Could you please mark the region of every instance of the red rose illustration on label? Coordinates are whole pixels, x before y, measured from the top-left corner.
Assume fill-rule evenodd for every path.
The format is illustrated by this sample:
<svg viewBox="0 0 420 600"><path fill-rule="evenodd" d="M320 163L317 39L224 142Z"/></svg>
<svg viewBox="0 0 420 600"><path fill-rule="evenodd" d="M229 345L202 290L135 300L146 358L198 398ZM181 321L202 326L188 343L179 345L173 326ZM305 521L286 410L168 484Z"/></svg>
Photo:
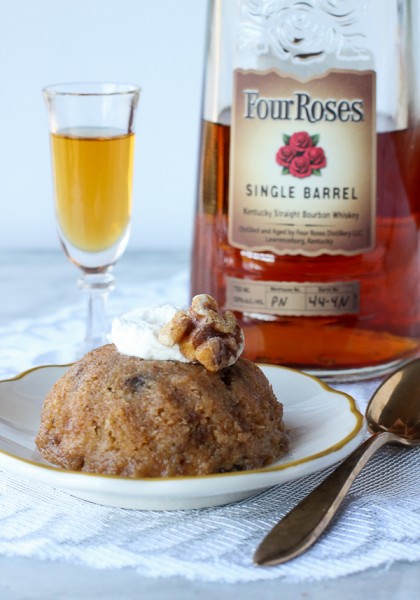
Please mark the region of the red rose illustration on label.
<svg viewBox="0 0 420 600"><path fill-rule="evenodd" d="M305 155L301 156L298 156L293 159L290 165L289 170L290 174L296 177L303 178L312 175L312 171L310 163L307 157Z"/></svg>
<svg viewBox="0 0 420 600"><path fill-rule="evenodd" d="M276 155L276 160L278 164L288 168L293 159L297 156L297 151L288 145L284 146L280 147Z"/></svg>
<svg viewBox="0 0 420 600"><path fill-rule="evenodd" d="M320 137L318 134L310 135L306 132L296 132L290 136L286 134L283 135L284 145L279 148L276 154L275 159L278 164L283 167L282 174L290 174L295 177L302 178L308 177L312 175L321 175L321 169L325 168L327 164L325 153L323 148L317 145Z"/></svg>
<svg viewBox="0 0 420 600"><path fill-rule="evenodd" d="M285 140L287 145L289 145L297 151L304 151L308 148L314 145L311 138L307 132L298 132L289 137L287 141Z"/></svg>

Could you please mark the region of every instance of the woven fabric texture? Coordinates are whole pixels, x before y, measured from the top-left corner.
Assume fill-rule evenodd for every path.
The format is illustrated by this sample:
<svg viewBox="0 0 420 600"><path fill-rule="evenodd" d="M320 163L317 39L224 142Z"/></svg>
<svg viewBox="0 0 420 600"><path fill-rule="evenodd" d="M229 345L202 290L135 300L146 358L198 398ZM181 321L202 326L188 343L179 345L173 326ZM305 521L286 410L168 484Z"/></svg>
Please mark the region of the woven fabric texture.
<svg viewBox="0 0 420 600"><path fill-rule="evenodd" d="M252 563L252 555L259 542L272 526L325 477L331 469L275 487L241 502L214 508L179 511L139 511L107 507L81 500L61 491L0 471L0 554L28 557L86 565L97 569L131 568L148 577L181 576L193 580L231 583L274 579L293 581L324 580L380 566L385 567L396 561L420 561L420 449L407 450L399 447L388 447L381 450L368 464L354 483L338 515L322 540L300 557L277 567L259 567ZM66 307L43 319L15 321L0 329L0 379L10 377L33 366L54 362L56 355L51 351L65 340L70 344L81 338L83 330L84 306ZM168 301L185 305L187 292L186 273L168 282L154 282L140 288L116 292L110 304L110 314L118 314L137 306ZM334 386L351 394L357 401L362 412L378 382Z"/></svg>

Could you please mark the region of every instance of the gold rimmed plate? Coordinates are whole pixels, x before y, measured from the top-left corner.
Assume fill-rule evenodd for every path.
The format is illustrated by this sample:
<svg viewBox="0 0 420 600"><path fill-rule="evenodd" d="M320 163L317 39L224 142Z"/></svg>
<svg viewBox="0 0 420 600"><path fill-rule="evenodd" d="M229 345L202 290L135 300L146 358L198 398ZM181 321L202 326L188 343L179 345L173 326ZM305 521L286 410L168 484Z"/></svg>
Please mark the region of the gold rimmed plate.
<svg viewBox="0 0 420 600"><path fill-rule="evenodd" d="M330 466L343 459L361 443L365 432L365 422L354 401L349 395L334 390L316 378L291 369L274 366L260 365L270 382L277 397L284 405L284 420L289 436L289 450L279 461L265 468L256 470L191 477L153 478L132 479L70 471L55 467L44 460L36 448L34 441L39 426L43 399L53 384L67 370L67 366L46 366L33 369L12 379L0 381L0 468L15 475L33 480L65 491L77 497L104 505L135 509L169 510L199 508L221 505L251 496L266 488L308 475Z"/></svg>

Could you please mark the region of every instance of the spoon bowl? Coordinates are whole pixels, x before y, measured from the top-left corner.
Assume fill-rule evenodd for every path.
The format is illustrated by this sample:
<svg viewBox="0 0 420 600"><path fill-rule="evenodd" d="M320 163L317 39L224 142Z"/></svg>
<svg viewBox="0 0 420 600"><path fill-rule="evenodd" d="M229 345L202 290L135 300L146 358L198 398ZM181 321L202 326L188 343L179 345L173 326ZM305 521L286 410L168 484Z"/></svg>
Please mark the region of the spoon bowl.
<svg viewBox="0 0 420 600"><path fill-rule="evenodd" d="M372 397L367 407L366 416L369 428L373 433L384 432L390 432L401 438L400 443L412 445L420 442L420 358L409 363L388 377L377 390Z"/></svg>
<svg viewBox="0 0 420 600"><path fill-rule="evenodd" d="M373 435L364 442L351 454L317 487L293 509L267 534L258 547L254 555L254 561L261 565L274 565L283 563L301 554L315 543L325 530L341 505L346 494L353 482L364 466L377 450L387 443L394 443L411 447L420 446L420 358L408 363L392 374L382 383L370 399L366 413L366 417L369 428Z"/></svg>

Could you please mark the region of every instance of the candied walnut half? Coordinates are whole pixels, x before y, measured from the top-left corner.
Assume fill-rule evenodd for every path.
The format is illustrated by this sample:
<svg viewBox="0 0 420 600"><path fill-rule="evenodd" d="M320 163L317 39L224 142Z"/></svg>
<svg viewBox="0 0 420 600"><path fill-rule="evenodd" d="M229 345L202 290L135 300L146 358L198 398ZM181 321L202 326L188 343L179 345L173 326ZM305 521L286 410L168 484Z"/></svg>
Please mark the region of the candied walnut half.
<svg viewBox="0 0 420 600"><path fill-rule="evenodd" d="M231 365L236 362L243 350L244 344L244 338L243 333L237 322L236 318L231 311L226 311L223 315L219 313L217 302L209 295L203 294L193 297L191 307L187 310L178 310L170 322L161 329L158 338L161 343L167 346L178 344L185 357L192 361L201 363L207 370L215 372Z"/></svg>

